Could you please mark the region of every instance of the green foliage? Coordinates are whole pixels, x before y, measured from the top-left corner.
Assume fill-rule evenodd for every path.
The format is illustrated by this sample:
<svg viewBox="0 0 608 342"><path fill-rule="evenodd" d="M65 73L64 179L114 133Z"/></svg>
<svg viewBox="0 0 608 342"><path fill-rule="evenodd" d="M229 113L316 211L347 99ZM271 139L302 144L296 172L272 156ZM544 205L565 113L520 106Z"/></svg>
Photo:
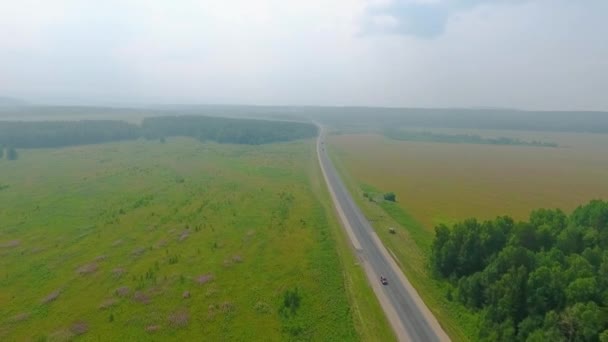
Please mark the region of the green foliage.
<svg viewBox="0 0 608 342"><path fill-rule="evenodd" d="M384 200L392 202L396 202L396 194L393 192L388 192L383 195Z"/></svg>
<svg viewBox="0 0 608 342"><path fill-rule="evenodd" d="M54 147L67 146L125 140L130 139L137 139L140 135L140 131L139 126L121 121L99 120L84 120L82 121L62 121L20 122L0 121L0 144L21 148Z"/></svg>
<svg viewBox="0 0 608 342"><path fill-rule="evenodd" d="M301 296L297 287L295 288L286 290L283 295L283 300L282 305L279 311L282 315L287 317L295 315L300 306Z"/></svg>
<svg viewBox="0 0 608 342"><path fill-rule="evenodd" d="M223 143L250 144L254 145L314 137L317 133L317 128L312 124L307 123L243 119L196 116L168 116L166 117L154 117L144 119L142 125L143 134L148 138L162 136L187 136L196 138L202 141L212 141Z"/></svg>
<svg viewBox="0 0 608 342"><path fill-rule="evenodd" d="M431 108L373 108L351 107L306 107L309 116L338 128L344 132L359 132L363 129L374 128L378 130L395 127L416 127L459 128L537 131L574 132L585 132L604 133L608 132L608 115L604 112L560 111L529 111L510 109L495 109L489 108L477 109L447 108L443 109ZM292 112L290 107L290 113L306 113L305 108L298 108Z"/></svg>
<svg viewBox="0 0 608 342"><path fill-rule="evenodd" d="M15 148L11 147L10 146L7 150L7 159L10 160L17 160L18 158L18 153Z"/></svg>
<svg viewBox="0 0 608 342"><path fill-rule="evenodd" d="M242 119L196 116L169 116L167 117L154 117L144 119L141 126L122 121L106 120L60 121L21 122L0 121L0 144L22 148L55 147L101 143L105 142L137 139L143 137L150 139L158 139L161 143L165 142L166 137L177 136L184 136L193 137L203 141L213 141L221 143L249 144L254 145L314 137L317 133L317 127L309 123Z"/></svg>
<svg viewBox="0 0 608 342"><path fill-rule="evenodd" d="M539 210L532 213L528 222L514 223L509 217L500 217L494 220L481 223L472 219L455 224L451 229L444 225L436 227L432 249L431 264L435 273L458 287L458 300L473 310L479 310L484 318L479 338L483 340L502 341L542 341L546 340L597 341L608 327L608 240L604 237L608 229L608 202L596 200L578 208L569 216L558 210Z"/></svg>
<svg viewBox="0 0 608 342"><path fill-rule="evenodd" d="M174 256L169 257L168 262L169 265L177 264L179 260L177 255L172 255Z"/></svg>
<svg viewBox="0 0 608 342"><path fill-rule="evenodd" d="M599 341L602 342L608 342L608 329L606 330L604 330L599 336Z"/></svg>
<svg viewBox="0 0 608 342"><path fill-rule="evenodd" d="M485 138L478 135L466 134L442 134L425 131L407 131L395 129L389 129L384 132L385 137L397 140L430 142L449 143L487 144L488 145L507 145L526 146L549 147L559 147L556 143L551 142L531 141L525 141L518 139L505 137L491 138Z"/></svg>

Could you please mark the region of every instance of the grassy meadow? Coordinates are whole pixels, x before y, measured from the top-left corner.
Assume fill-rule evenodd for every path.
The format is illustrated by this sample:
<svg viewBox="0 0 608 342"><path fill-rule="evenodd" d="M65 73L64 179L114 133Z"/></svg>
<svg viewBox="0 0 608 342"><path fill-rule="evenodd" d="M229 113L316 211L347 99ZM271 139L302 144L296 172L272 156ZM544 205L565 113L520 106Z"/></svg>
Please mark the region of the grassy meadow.
<svg viewBox="0 0 608 342"><path fill-rule="evenodd" d="M252 146L222 145L172 137L165 143L144 140L54 149L21 150L18 161L0 160L0 340L46 341L81 340L266 340L316 340L339 341L393 338L369 287L333 217L327 194L321 185L312 141Z"/></svg>
<svg viewBox="0 0 608 342"><path fill-rule="evenodd" d="M608 198L608 155L603 152L608 146L608 136L591 134L488 131L469 131L446 129L437 131L447 134L478 134L482 136L509 136L518 139L552 141L557 142L561 147L500 146L397 141L374 134L349 134L333 135L328 138L332 160L358 203L375 228L383 242L394 255L403 270L450 337L456 341L468 341L478 334L480 317L449 297L448 293L453 292L449 285L434 278L428 264L434 226L439 223L449 223L469 217L488 219L501 215L509 215L517 219L525 219L531 210L538 208L560 208L568 212L594 198ZM382 193L392 191L397 195L397 203L382 201ZM387 227L397 227L397 234L390 234Z"/></svg>

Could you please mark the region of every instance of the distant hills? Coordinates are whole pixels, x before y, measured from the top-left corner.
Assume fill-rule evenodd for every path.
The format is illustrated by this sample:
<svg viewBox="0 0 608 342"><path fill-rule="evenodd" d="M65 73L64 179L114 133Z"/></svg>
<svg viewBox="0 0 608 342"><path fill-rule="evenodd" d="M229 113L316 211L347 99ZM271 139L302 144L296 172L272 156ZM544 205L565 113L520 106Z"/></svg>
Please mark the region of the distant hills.
<svg viewBox="0 0 608 342"><path fill-rule="evenodd" d="M9 97L4 97L0 96L0 107L14 107L23 106L27 105L27 102L21 99Z"/></svg>

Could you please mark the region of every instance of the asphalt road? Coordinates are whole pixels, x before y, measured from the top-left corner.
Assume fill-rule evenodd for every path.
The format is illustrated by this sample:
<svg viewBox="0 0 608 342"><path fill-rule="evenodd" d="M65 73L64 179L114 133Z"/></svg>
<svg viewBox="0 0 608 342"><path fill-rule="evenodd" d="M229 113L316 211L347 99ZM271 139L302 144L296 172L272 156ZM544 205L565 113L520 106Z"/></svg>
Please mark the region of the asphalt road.
<svg viewBox="0 0 608 342"><path fill-rule="evenodd" d="M326 153L323 130L322 128L317 143L317 151L322 170L326 179L335 206L352 243L357 252L359 259L364 266L368 278L399 340L406 341L449 341L448 337L438 323L397 265L379 239L368 221L354 202L334 168ZM380 280L380 274L388 279L388 285L381 285Z"/></svg>

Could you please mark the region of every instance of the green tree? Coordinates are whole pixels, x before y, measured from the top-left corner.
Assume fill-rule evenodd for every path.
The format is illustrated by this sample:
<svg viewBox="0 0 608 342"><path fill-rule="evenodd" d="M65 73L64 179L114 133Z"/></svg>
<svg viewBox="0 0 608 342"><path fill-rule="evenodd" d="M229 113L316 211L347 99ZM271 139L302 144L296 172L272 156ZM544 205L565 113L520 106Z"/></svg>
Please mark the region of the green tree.
<svg viewBox="0 0 608 342"><path fill-rule="evenodd" d="M393 192L388 192L383 195L384 200L390 201L392 202L396 202L396 194Z"/></svg>
<svg viewBox="0 0 608 342"><path fill-rule="evenodd" d="M451 237L451 231L446 225L440 225L435 228L435 238L432 247L431 260L434 270L446 278L455 271L456 265L456 258L457 252L456 247Z"/></svg>
<svg viewBox="0 0 608 342"><path fill-rule="evenodd" d="M546 266L542 266L530 273L527 282L527 302L528 310L531 314L542 315L551 310L556 309L561 309L565 302L563 288L565 281L561 268L557 267L550 268Z"/></svg>
<svg viewBox="0 0 608 342"><path fill-rule="evenodd" d="M481 223L471 218L455 224L450 228L444 225L436 227L431 252L431 264L436 273L450 282L450 288L457 288L455 298L466 306L480 311L481 317L479 341L600 341L608 339L608 311L608 237L608 207L608 202L592 201L588 204L580 207L570 217L557 210L538 210L531 214L530 221L516 224L507 217Z"/></svg>
<svg viewBox="0 0 608 342"><path fill-rule="evenodd" d="M599 336L599 341L602 342L608 342L608 329L606 330L604 330Z"/></svg>
<svg viewBox="0 0 608 342"><path fill-rule="evenodd" d="M565 291L568 304L572 304L582 302L592 301L596 299L598 294L597 291L598 291L597 282L595 277L587 277L583 278L578 278L569 284Z"/></svg>
<svg viewBox="0 0 608 342"><path fill-rule="evenodd" d="M512 268L501 276L499 280L491 284L487 290L488 314L488 318L495 322L500 322L509 319L513 322L517 323L525 318L526 310L526 303L525 288L527 277L527 269L523 266L516 268Z"/></svg>
<svg viewBox="0 0 608 342"><path fill-rule="evenodd" d="M458 297L461 302L470 307L477 308L481 308L484 300L484 295L483 272L478 272L468 277L463 277L459 280L458 285Z"/></svg>
<svg viewBox="0 0 608 342"><path fill-rule="evenodd" d="M521 341L525 341L535 332L542 327L543 323L543 317L539 316L528 316L522 321L518 324L517 333L517 339ZM533 339L539 340L537 337Z"/></svg>
<svg viewBox="0 0 608 342"><path fill-rule="evenodd" d="M586 303L578 303L566 309L560 316L560 324L562 332L566 337L568 341L591 341L597 338L605 322L601 310L596 303L592 302Z"/></svg>
<svg viewBox="0 0 608 342"><path fill-rule="evenodd" d="M18 158L18 154L15 148L11 147L7 149L7 159L10 160L17 160Z"/></svg>

